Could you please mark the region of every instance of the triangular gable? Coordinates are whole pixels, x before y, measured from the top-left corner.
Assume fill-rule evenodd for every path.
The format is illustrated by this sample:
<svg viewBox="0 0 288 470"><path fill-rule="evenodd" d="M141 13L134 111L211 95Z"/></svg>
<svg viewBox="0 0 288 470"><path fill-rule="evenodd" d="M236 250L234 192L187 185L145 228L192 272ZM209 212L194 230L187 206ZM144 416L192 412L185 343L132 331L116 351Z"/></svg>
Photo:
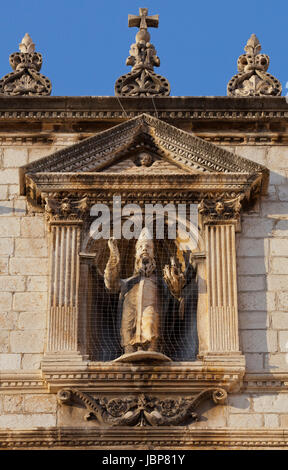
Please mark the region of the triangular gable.
<svg viewBox="0 0 288 470"><path fill-rule="evenodd" d="M244 173L248 174L263 173L268 174L268 170L263 166L242 157L237 156L226 150L167 123L149 115L142 114L82 141L29 164L23 168L23 173L54 172L70 172L74 173L103 171L122 160L125 155L142 147L148 149L186 171L194 173Z"/></svg>

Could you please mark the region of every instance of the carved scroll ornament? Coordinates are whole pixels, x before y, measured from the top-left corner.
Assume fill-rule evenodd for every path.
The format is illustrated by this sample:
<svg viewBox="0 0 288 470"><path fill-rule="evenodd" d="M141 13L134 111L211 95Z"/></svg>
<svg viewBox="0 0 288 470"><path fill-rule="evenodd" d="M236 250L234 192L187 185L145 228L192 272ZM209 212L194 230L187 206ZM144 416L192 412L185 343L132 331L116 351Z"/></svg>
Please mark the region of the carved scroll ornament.
<svg viewBox="0 0 288 470"><path fill-rule="evenodd" d="M261 46L259 41L255 34L252 34L245 47L246 53L239 57L237 63L239 73L232 78L228 83L227 92L228 96L276 96L281 95L282 85L277 79L267 72L269 65L269 56L265 54L260 54Z"/></svg>
<svg viewBox="0 0 288 470"><path fill-rule="evenodd" d="M221 388L209 388L191 397L154 397L143 394L135 396L114 397L110 398L104 397L92 397L85 393L72 388L59 390L57 397L60 404L67 405L80 404L86 408L87 412L84 417L85 420L97 419L98 424L108 424L112 426L173 426L195 421L199 420L199 416L196 411L200 404L205 400L212 399L215 404L223 404L227 397L227 392Z"/></svg>

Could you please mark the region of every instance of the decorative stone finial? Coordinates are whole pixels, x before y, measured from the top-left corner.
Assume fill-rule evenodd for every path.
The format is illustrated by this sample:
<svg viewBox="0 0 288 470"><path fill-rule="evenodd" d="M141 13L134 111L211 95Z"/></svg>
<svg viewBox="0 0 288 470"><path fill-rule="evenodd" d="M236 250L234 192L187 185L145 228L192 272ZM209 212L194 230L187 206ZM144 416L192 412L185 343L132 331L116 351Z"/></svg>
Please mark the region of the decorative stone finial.
<svg viewBox="0 0 288 470"><path fill-rule="evenodd" d="M20 52L25 53L34 53L35 51L35 45L32 40L29 34L27 32L19 45L19 48Z"/></svg>
<svg viewBox="0 0 288 470"><path fill-rule="evenodd" d="M15 71L4 76L0 81L0 93L5 95L40 96L50 95L52 86L50 80L43 75L39 73L42 65L42 54L35 52L35 45L27 32L19 45L20 52L11 53L9 60L11 67Z"/></svg>
<svg viewBox="0 0 288 470"><path fill-rule="evenodd" d="M239 73L230 80L227 87L227 92L228 96L270 96L281 95L282 88L280 82L273 76L266 72L269 66L269 56L265 54L260 54L261 46L259 41L255 34L252 34L244 49L247 52L239 57L237 63Z"/></svg>
<svg viewBox="0 0 288 470"><path fill-rule="evenodd" d="M116 96L156 96L163 95L168 96L170 93L170 83L163 77L154 73L154 66L160 66L160 61L154 47L150 42L150 34L147 29L149 27L158 27L159 21L159 15L148 16L148 8L139 8L139 16L132 15L128 15L128 27L140 27L136 35L136 43L131 45L130 54L126 61L126 65L131 65L132 69L130 73L122 76L115 82L115 92Z"/></svg>

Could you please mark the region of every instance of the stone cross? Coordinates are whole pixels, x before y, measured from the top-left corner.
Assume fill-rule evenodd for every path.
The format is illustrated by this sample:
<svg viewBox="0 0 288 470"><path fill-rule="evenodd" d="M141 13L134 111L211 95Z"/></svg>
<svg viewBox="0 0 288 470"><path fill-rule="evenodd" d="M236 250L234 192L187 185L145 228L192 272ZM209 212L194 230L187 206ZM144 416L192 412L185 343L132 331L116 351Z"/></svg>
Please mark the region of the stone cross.
<svg viewBox="0 0 288 470"><path fill-rule="evenodd" d="M142 29L147 30L148 27L153 27L157 28L159 23L159 15L148 16L148 8L139 8L139 16L133 15L128 15L128 27L139 27L140 31Z"/></svg>

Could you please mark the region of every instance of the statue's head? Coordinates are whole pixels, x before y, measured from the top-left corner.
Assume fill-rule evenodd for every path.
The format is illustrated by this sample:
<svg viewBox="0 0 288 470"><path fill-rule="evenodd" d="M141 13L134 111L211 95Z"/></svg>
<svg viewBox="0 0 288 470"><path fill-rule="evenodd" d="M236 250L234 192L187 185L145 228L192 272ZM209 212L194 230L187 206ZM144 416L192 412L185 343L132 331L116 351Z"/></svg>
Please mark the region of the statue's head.
<svg viewBox="0 0 288 470"><path fill-rule="evenodd" d="M148 277L154 272L156 268L156 264L154 256L154 245L153 240L151 234L147 228L148 227L144 227L141 232L136 244L135 262L135 266L134 270L135 274L137 273L141 273Z"/></svg>

